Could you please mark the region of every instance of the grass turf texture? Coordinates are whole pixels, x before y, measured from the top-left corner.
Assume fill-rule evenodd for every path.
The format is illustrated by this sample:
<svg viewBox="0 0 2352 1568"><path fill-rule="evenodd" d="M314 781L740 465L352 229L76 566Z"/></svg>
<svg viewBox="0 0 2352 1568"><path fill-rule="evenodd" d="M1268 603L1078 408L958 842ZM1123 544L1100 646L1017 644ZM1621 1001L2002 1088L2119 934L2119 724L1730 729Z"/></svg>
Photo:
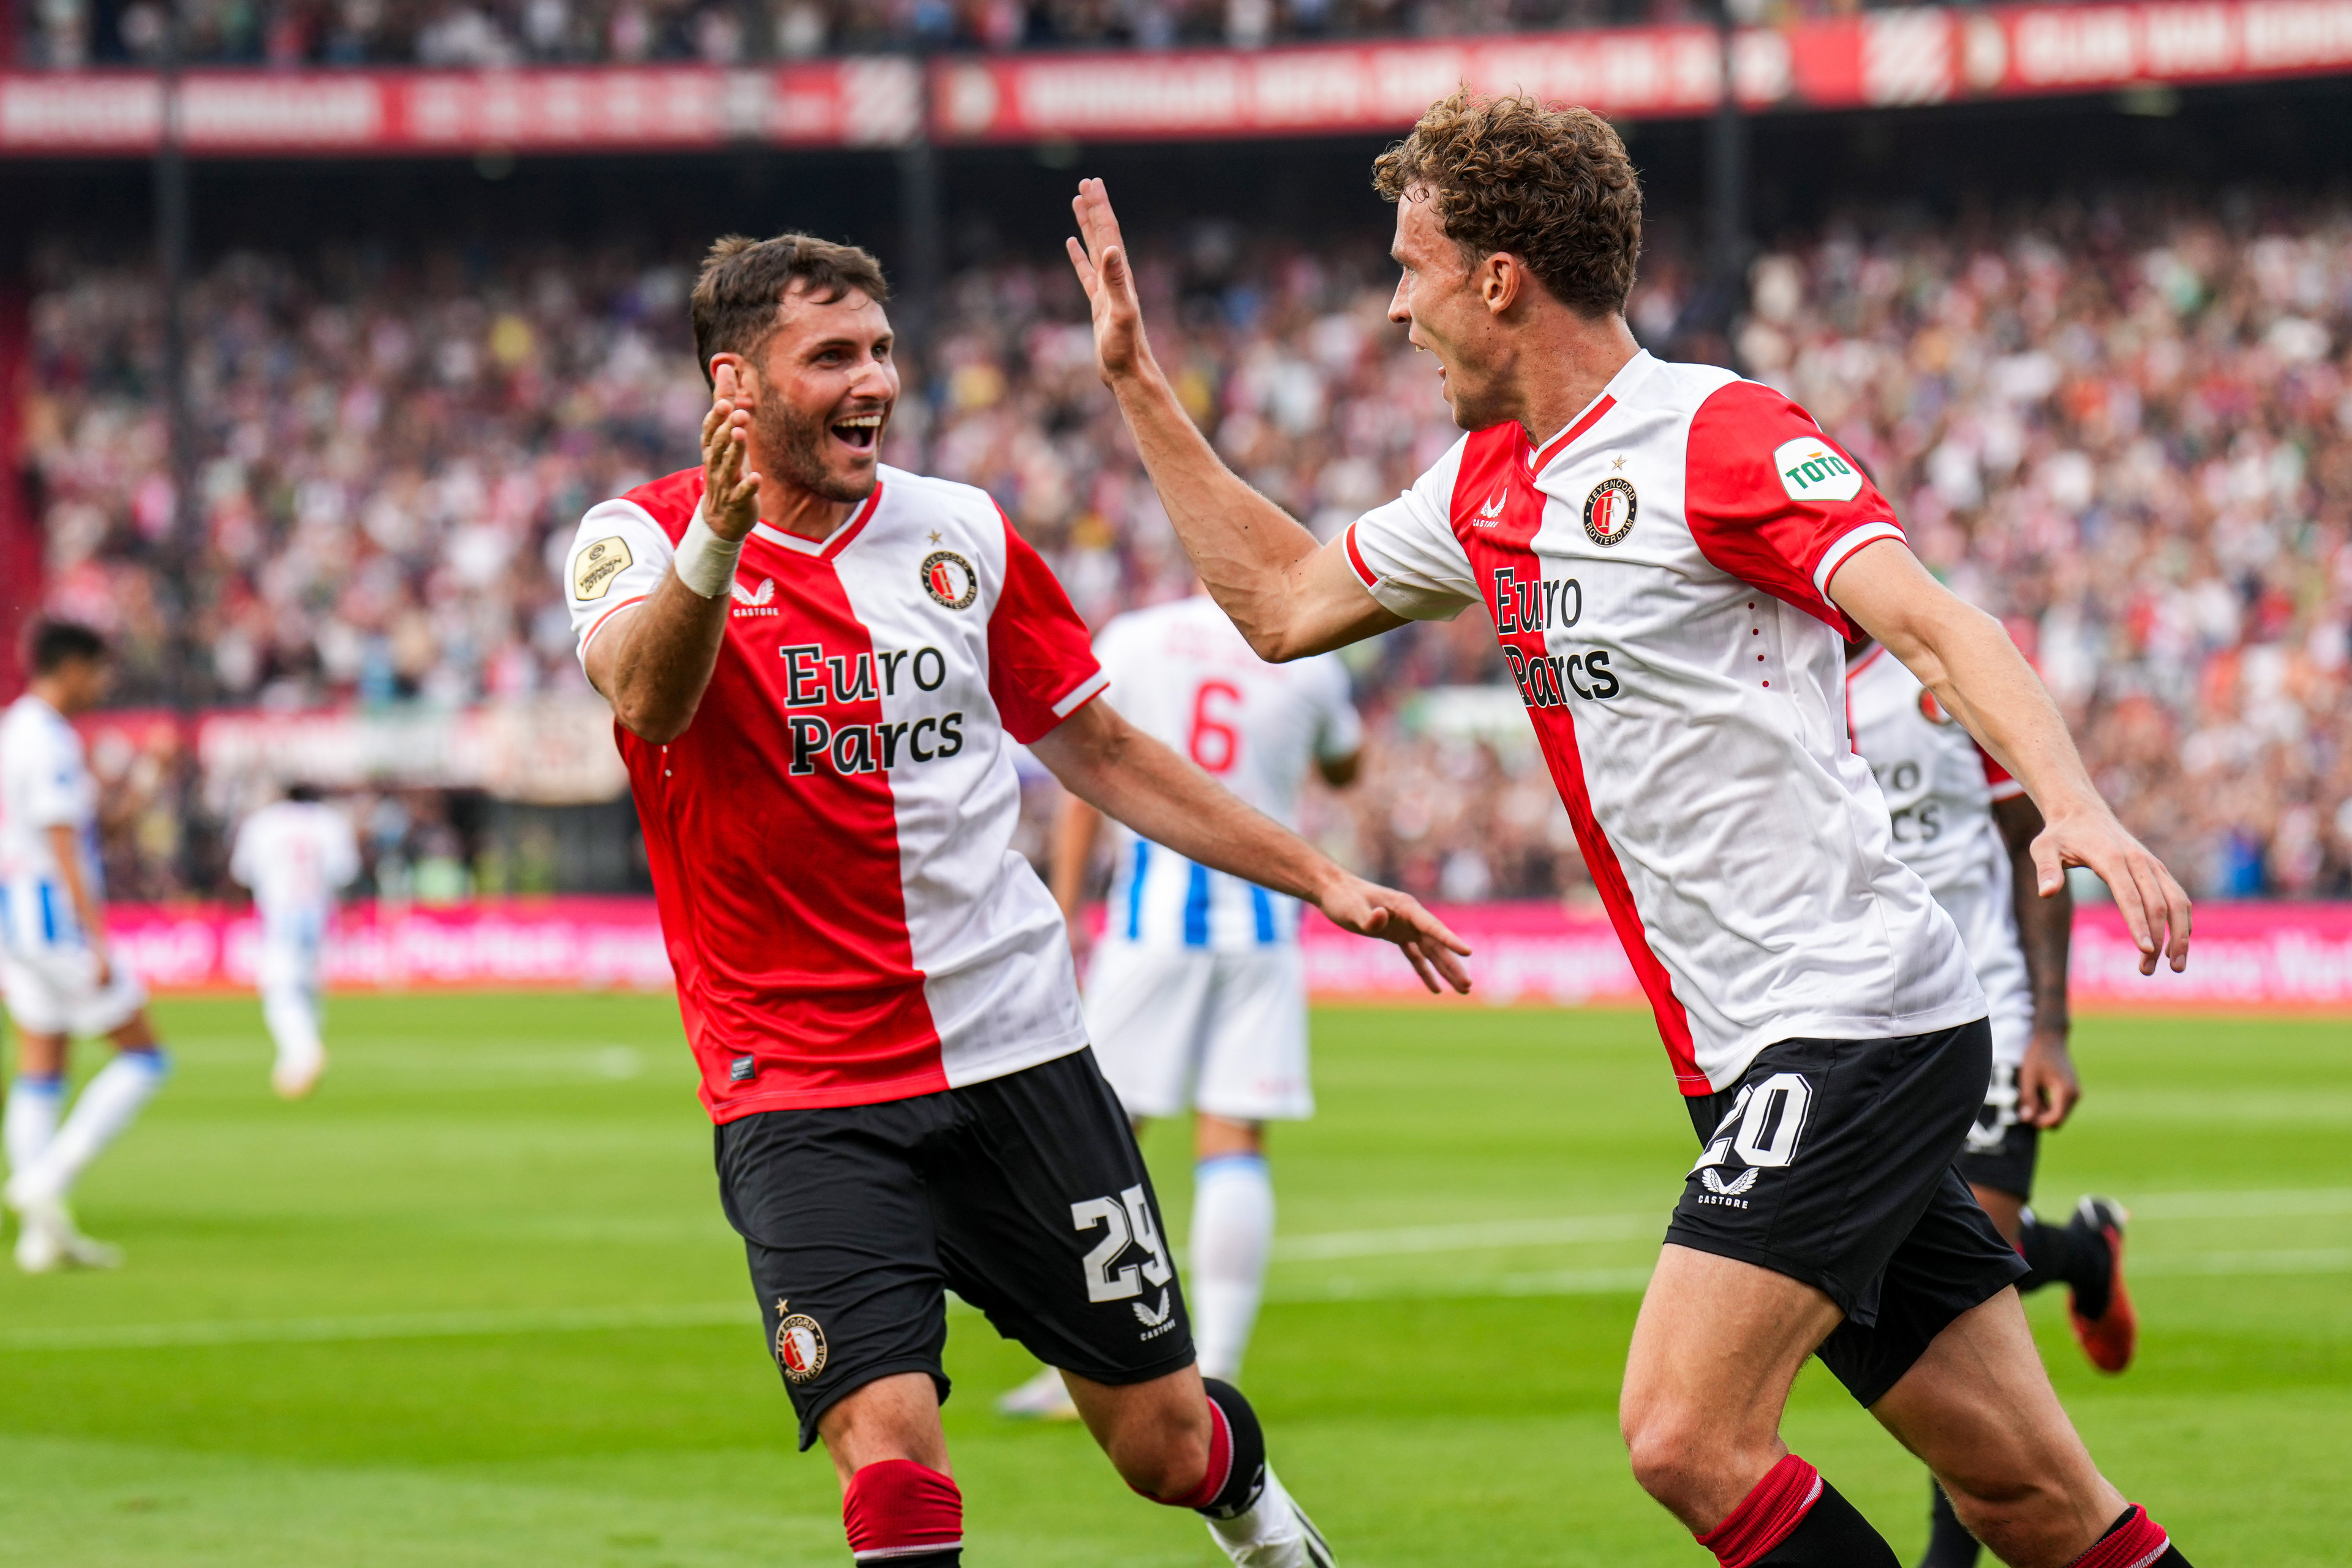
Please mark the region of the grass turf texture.
<svg viewBox="0 0 2352 1568"><path fill-rule="evenodd" d="M336 1065L319 1100L290 1107L269 1099L258 1012L245 1001L172 1001L158 1009L179 1067L163 1099L83 1184L84 1224L131 1251L121 1274L0 1279L0 1563L116 1566L844 1564L831 1467L791 1451L786 1401L753 1325L740 1252L716 1210L704 1123L667 999L563 994L344 999L331 1019ZM1285 1244L1248 1376L1284 1472L1350 1564L1702 1564L1706 1556L1631 1484L1614 1437L1613 1400L1641 1276L1695 1146L1648 1021L1634 1015L1462 1008L1318 1014L1319 1121L1275 1136ZM2352 1119L2352 1028L2339 1021L2089 1018L2076 1047L2093 1091L2080 1124L2044 1144L2043 1194L2053 1212L2094 1188L2137 1202L2133 1274L2146 1327L2141 1365L2119 1380L2091 1373L2070 1341L2055 1292L2030 1306L2059 1385L2112 1477L2172 1528L2202 1565L2340 1563L2340 1533L2327 1509L2352 1433L2352 1196L2340 1155ZM973 1313L958 1312L949 1355L960 1388L947 1413L977 1567L1216 1563L1197 1521L1129 1496L1077 1430L1000 1423L988 1401L1031 1369ZM1910 1558L1925 1533L1921 1474L1816 1366L1799 1384L1787 1430ZM1177 1234L1190 1194L1183 1132L1170 1124L1147 1140Z"/></svg>

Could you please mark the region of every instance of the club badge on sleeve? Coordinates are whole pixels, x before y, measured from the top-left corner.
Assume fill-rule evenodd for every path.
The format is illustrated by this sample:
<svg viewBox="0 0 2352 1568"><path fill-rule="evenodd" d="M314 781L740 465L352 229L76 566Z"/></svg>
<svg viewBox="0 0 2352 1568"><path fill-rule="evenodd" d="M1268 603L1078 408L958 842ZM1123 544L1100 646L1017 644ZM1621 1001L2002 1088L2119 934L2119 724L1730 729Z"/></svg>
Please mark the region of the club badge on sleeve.
<svg viewBox="0 0 2352 1568"><path fill-rule="evenodd" d="M788 1301L781 1298L777 1301L779 1321L775 1335L775 1355L786 1379L796 1384L808 1383L823 1372L828 1358L828 1345L823 1331L814 1319L804 1313L788 1313Z"/></svg>

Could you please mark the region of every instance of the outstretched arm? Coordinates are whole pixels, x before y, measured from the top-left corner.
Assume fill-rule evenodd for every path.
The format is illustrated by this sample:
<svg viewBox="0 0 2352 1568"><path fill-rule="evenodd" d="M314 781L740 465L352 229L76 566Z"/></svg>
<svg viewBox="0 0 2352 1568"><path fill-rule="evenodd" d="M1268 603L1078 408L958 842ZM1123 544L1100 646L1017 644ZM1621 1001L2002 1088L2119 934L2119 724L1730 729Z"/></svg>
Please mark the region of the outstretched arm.
<svg viewBox="0 0 2352 1568"><path fill-rule="evenodd" d="M2190 931L2189 897L2161 862L2122 826L2093 784L2052 698L1996 620L1960 600L1933 578L1899 541L1881 538L1861 547L1838 570L1829 587L1830 597L1908 667L1974 737L2023 784L2047 822L2031 847L2037 891L2047 899L2063 890L2065 867L2085 865L2107 882L2141 955L2141 973L2153 973L2160 952L2177 972L2186 968Z"/></svg>
<svg viewBox="0 0 2352 1568"><path fill-rule="evenodd" d="M1152 355L1142 324L1133 273L1102 181L1084 180L1072 205L1082 237L1066 241L1068 253L1091 304L1099 374L1117 397L1145 467L1203 584L1262 658L1280 663L1354 642L1405 623L1373 599L1346 561L1342 541L1321 546L1305 527L1229 470L1193 423Z"/></svg>
<svg viewBox="0 0 2352 1568"><path fill-rule="evenodd" d="M1470 949L1409 895L1357 879L1296 835L1253 809L1160 742L1136 729L1098 698L1030 745L1033 752L1079 799L1185 858L1310 902L1343 929L1398 943L1428 989L1468 993L1471 982L1459 959Z"/></svg>
<svg viewBox="0 0 2352 1568"><path fill-rule="evenodd" d="M620 722L646 742L667 745L689 726L715 668L730 610L732 556L757 521L758 473L747 471L749 413L736 408L734 370L723 363L718 367L714 400L701 427L706 493L698 525L715 537L716 549L688 560L695 533L649 599L614 614L588 644L584 668L593 686L607 699ZM709 579L691 584L681 574Z"/></svg>

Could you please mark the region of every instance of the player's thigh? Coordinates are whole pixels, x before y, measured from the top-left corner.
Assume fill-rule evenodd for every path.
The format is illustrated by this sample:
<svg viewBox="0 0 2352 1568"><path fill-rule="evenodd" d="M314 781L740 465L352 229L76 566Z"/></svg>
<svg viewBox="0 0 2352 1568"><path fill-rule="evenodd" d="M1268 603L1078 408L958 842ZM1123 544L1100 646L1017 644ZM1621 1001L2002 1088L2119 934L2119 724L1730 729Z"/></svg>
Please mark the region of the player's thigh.
<svg viewBox="0 0 2352 1568"><path fill-rule="evenodd" d="M950 1386L943 1369L946 1276L917 1153L925 1136L939 1126L944 1095L875 1106L765 1112L732 1121L716 1130L716 1162L726 1217L742 1237L771 1353L791 1395L805 1448L828 1410L857 1388L897 1373L926 1373L943 1400Z"/></svg>
<svg viewBox="0 0 2352 1568"><path fill-rule="evenodd" d="M1201 1068L1193 1097L1197 1110L1238 1121L1303 1120L1313 1114L1303 955L1294 944L1284 944L1218 954L1203 1035Z"/></svg>
<svg viewBox="0 0 2352 1568"><path fill-rule="evenodd" d="M1643 1296L1628 1356L1620 1415L1629 1441L1679 1446L1713 1432L1770 1436L1799 1370L1843 1315L1835 1303L1819 1288L1753 1263L1668 1243Z"/></svg>
<svg viewBox="0 0 2352 1568"><path fill-rule="evenodd" d="M2015 1291L2004 1288L1948 1322L1889 1391L1871 1407L1874 1416L1929 1467L1961 1502L2011 1509L2042 1499L2046 1506L2077 1510L2094 1533L2119 1512L2123 1503L2105 1483L2052 1388Z"/></svg>
<svg viewBox="0 0 2352 1568"><path fill-rule="evenodd" d="M1045 1363L1100 1384L1129 1386L1192 1365L1194 1356L1184 1303L1155 1194L1123 1109L1086 1050L1028 1069L954 1091L960 1109L960 1132L926 1173L950 1286L986 1313L1000 1333L1018 1341Z"/></svg>
<svg viewBox="0 0 2352 1568"><path fill-rule="evenodd" d="M1118 941L1097 945L1085 994L1085 1013L1097 1063L1131 1117L1153 1119L1178 1115L1190 1107L1214 978L1213 954L1205 950L1166 951Z"/></svg>

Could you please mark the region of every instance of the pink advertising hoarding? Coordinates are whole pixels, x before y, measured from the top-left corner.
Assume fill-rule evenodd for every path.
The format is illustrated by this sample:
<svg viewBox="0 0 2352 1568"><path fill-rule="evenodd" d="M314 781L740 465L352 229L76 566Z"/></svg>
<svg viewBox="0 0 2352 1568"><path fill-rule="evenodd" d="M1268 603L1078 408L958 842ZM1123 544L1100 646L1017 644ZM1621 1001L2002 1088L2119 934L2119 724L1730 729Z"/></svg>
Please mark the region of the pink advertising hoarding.
<svg viewBox="0 0 2352 1568"><path fill-rule="evenodd" d="M660 990L671 978L651 900L568 898L435 908L357 905L345 911L330 951L330 984L343 990L541 986ZM2352 1011L2352 904L2212 904L2199 910L2194 955L2187 973L2142 977L2121 919L2110 906L2084 909L2077 919L2074 968L2074 995L2084 1007L2214 1008L2249 1006ZM1642 997L1616 936L1604 917L1539 903L1446 908L1444 917L1477 949L1470 966L1487 1004L1641 1005ZM111 921L118 947L158 991L245 987L252 983L259 932L252 915L212 909L117 908ZM1326 999L1405 1000L1425 995L1401 956L1387 944L1353 938L1310 916L1303 932L1310 984Z"/></svg>

